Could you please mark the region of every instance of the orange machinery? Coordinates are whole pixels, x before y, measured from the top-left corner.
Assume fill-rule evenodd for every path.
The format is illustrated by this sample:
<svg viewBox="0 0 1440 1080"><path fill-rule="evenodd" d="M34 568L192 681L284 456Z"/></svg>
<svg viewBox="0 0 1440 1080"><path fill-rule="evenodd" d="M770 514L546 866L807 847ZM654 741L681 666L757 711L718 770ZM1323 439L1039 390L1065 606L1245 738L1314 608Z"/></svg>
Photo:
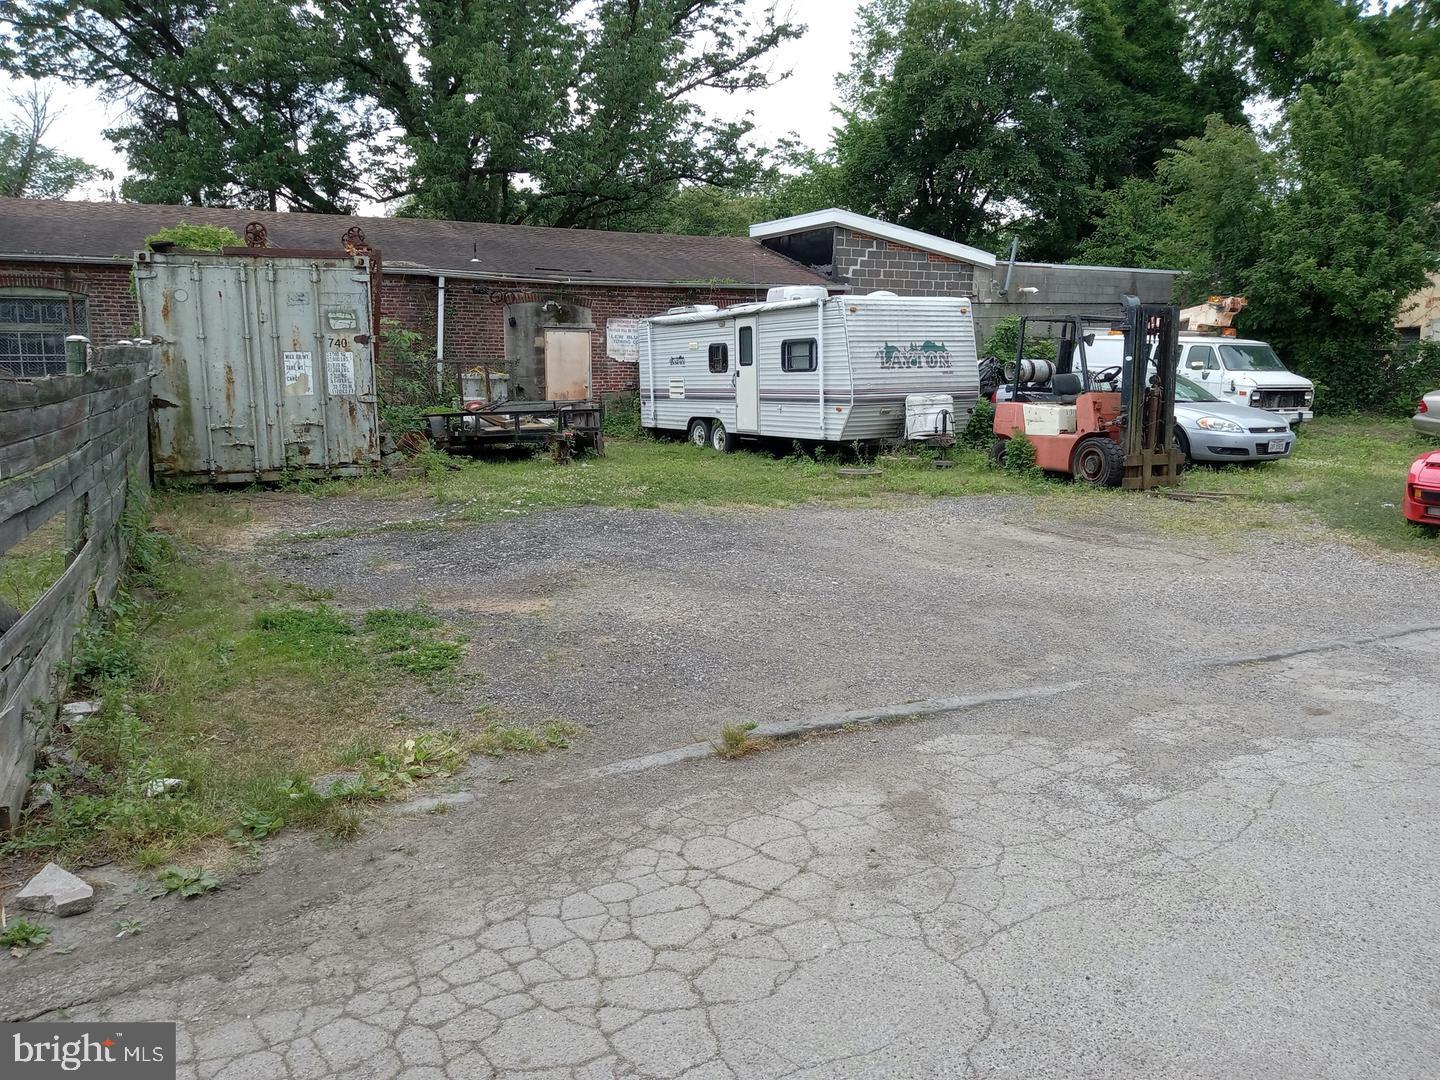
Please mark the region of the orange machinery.
<svg viewBox="0 0 1440 1080"><path fill-rule="evenodd" d="M1173 420L1178 354L1178 312L1174 306L1142 304L1136 296L1122 296L1123 366L1093 372L1088 369L1085 348L1096 340L1092 327L1112 328L1114 321L1085 315L1021 317L1016 360L1007 383L997 392L993 430L997 457L1003 454L1006 440L1023 433L1036 447L1036 466L1049 472L1064 473L1093 484L1145 490L1178 482L1184 458L1173 445ZM1025 359L1026 326L1036 323L1060 326L1056 361Z"/></svg>

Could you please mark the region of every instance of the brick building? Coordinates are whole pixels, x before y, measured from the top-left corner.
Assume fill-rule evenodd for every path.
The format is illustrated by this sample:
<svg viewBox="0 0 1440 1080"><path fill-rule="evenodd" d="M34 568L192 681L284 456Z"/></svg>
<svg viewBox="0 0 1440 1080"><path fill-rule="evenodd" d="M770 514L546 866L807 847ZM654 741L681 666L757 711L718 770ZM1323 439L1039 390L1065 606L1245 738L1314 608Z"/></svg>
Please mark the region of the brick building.
<svg viewBox="0 0 1440 1080"><path fill-rule="evenodd" d="M635 388L638 368L623 347L630 321L688 303L729 305L763 298L769 286L826 284L825 278L752 239L587 231L429 220L282 213L202 207L0 199L0 370L29 375L63 370L63 339L80 332L99 345L142 333L130 278L131 259L149 234L183 222L227 226L243 237L247 224L259 221L275 248L338 251L346 231L357 225L382 259L381 314L420 334L423 348L451 366L493 365L508 371L536 370L534 353L543 351L552 331L589 333L592 390L598 395ZM538 394L538 386L512 385L516 397Z"/></svg>
<svg viewBox="0 0 1440 1080"><path fill-rule="evenodd" d="M1000 318L1015 314L1048 315L1077 313L1119 314L1121 293L1135 294L1148 303L1170 303L1178 271L997 260L990 252L837 208L752 225L751 238L822 275L835 287L861 293L882 289L910 295L964 295L972 298L982 339Z"/></svg>

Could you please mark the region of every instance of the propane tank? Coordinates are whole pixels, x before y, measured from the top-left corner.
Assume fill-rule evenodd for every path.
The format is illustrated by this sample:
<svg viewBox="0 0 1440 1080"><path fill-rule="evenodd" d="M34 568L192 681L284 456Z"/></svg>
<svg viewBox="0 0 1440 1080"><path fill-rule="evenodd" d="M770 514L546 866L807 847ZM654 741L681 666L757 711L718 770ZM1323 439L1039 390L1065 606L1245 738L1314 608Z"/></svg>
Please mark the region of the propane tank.
<svg viewBox="0 0 1440 1080"><path fill-rule="evenodd" d="M1056 371L1054 362L1046 359L1022 359L1019 363L1019 382L1027 384L1044 383L1051 381ZM1011 382L1016 381L1016 366L1013 362L1006 365L1004 370L1006 381Z"/></svg>

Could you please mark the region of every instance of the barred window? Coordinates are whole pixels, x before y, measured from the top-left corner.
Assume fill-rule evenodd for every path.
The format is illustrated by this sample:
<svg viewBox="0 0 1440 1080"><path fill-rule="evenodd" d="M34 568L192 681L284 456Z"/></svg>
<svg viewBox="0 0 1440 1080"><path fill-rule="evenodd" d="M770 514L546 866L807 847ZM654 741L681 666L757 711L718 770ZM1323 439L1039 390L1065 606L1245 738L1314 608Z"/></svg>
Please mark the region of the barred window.
<svg viewBox="0 0 1440 1080"><path fill-rule="evenodd" d="M86 302L84 297L51 293L44 295L0 295L0 372L19 377L29 378L60 374L66 372L65 339L68 335L86 332Z"/></svg>

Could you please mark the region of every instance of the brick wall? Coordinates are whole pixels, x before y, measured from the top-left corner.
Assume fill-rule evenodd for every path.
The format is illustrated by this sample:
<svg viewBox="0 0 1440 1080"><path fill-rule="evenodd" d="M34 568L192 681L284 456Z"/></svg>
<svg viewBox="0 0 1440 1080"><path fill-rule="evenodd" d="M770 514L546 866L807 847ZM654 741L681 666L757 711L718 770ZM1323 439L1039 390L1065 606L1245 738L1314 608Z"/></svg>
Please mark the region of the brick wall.
<svg viewBox="0 0 1440 1080"><path fill-rule="evenodd" d="M483 363L504 365L505 304L551 301L588 308L595 326L591 333L592 391L598 395L633 390L638 387L638 365L612 361L606 354L606 326L609 318L640 318L664 313L668 308L689 304L730 305L764 299L765 291L721 286L671 287L666 288L571 286L542 283L490 283L448 277L446 285L445 325L445 360L467 366ZM423 335L424 349L433 353L436 332L437 282L433 277L387 275L382 286L382 314Z"/></svg>
<svg viewBox="0 0 1440 1080"><path fill-rule="evenodd" d="M124 262L113 265L85 265L0 262L0 288L59 290L86 298L87 318L72 328L72 332L86 334L97 346L132 336L138 317L138 306L130 286L130 266Z"/></svg>
<svg viewBox="0 0 1440 1080"><path fill-rule="evenodd" d="M863 293L878 290L889 290L905 295L930 296L960 295L973 296L976 282L974 265L942 255L930 253L842 228L836 228L834 249L834 273L836 281L849 284L852 292Z"/></svg>
<svg viewBox="0 0 1440 1080"><path fill-rule="evenodd" d="M448 278L446 290L446 360L466 364L503 362L505 304L554 300L591 310L592 388L597 395L634 390L638 385L638 365L613 362L606 354L606 325L609 318L641 318L662 313L670 307L688 304L730 305L764 299L765 290L706 285L655 288L633 287L566 286L547 283L497 283ZM60 290L87 297L88 325L76 327L98 346L133 335L139 309L131 291L129 265L85 265L0 262L0 288L10 287ZM435 277L385 274L381 288L381 314L422 335L422 351L434 354L437 284Z"/></svg>

